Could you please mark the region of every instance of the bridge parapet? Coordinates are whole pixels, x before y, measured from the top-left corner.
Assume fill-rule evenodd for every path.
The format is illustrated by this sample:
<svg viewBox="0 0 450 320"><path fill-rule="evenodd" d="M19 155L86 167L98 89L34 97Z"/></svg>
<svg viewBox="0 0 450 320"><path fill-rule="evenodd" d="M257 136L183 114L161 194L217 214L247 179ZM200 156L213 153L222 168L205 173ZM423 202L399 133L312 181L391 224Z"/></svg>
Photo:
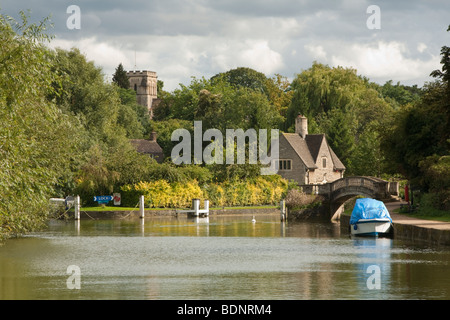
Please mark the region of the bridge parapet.
<svg viewBox="0 0 450 320"><path fill-rule="evenodd" d="M348 177L340 179L330 183L310 185L302 185L303 191L306 193L317 194L325 196L331 200L335 200L343 195L348 195L352 194L356 195L361 194L380 198L384 198L389 195L390 187L389 182L375 177L355 176L353 177Z"/></svg>
<svg viewBox="0 0 450 320"><path fill-rule="evenodd" d="M325 183L327 184L315 184L305 185L301 185L303 192L307 193L308 194L317 194L322 195L328 197L330 193L331 189L330 191L331 184L329 183Z"/></svg>

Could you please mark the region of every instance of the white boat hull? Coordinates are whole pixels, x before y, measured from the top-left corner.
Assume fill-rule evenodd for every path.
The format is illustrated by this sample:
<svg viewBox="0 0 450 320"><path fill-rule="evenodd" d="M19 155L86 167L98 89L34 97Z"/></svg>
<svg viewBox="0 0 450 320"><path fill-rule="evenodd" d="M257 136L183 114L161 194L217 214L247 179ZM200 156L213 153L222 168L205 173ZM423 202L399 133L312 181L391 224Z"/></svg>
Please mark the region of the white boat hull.
<svg viewBox="0 0 450 320"><path fill-rule="evenodd" d="M389 219L360 219L356 224L350 225L351 233L352 235L369 236L377 236L383 234L389 233L392 224Z"/></svg>

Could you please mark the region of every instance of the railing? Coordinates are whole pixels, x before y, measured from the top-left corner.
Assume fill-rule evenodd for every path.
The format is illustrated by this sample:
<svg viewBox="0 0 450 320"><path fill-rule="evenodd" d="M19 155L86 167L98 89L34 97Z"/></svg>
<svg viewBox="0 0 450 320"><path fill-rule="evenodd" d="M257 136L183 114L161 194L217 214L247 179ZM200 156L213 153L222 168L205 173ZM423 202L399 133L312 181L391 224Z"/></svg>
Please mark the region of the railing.
<svg viewBox="0 0 450 320"><path fill-rule="evenodd" d="M303 185L302 188L305 193L311 193L315 194L330 195L337 192L342 189L355 188L364 188L365 190L369 190L375 194L385 194L389 193L389 184L388 182L378 178L372 177L354 176L356 177L349 177L340 179L330 183L325 184L311 185Z"/></svg>
<svg viewBox="0 0 450 320"><path fill-rule="evenodd" d="M347 178L343 178L335 181L331 183L331 192L337 191L338 190L342 188L355 187L364 187L372 190L376 190L375 183L379 182L375 179L370 177L349 177Z"/></svg>

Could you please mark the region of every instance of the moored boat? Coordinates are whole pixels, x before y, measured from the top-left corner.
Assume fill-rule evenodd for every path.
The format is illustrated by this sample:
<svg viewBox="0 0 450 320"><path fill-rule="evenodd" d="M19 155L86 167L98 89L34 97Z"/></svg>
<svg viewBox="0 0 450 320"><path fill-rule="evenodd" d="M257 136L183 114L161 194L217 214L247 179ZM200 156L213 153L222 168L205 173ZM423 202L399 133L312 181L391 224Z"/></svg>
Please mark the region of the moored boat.
<svg viewBox="0 0 450 320"><path fill-rule="evenodd" d="M392 220L386 207L382 201L368 198L363 198L361 199L357 199L350 219L350 230L352 235L365 236L382 236L389 235L392 230Z"/></svg>

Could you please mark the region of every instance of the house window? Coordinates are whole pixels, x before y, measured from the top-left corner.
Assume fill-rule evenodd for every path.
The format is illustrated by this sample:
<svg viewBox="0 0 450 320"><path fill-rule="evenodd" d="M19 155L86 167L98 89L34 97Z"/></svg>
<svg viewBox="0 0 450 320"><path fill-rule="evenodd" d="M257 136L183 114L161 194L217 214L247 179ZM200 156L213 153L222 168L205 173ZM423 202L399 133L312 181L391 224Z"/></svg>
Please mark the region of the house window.
<svg viewBox="0 0 450 320"><path fill-rule="evenodd" d="M327 158L322 158L322 164L323 168L326 168L327 166Z"/></svg>
<svg viewBox="0 0 450 320"><path fill-rule="evenodd" d="M279 160L278 165L279 163L278 168L278 170L280 170L284 171L291 170L292 166L291 168L291 160Z"/></svg>
<svg viewBox="0 0 450 320"><path fill-rule="evenodd" d="M137 92L137 84L134 84L134 91Z"/></svg>

